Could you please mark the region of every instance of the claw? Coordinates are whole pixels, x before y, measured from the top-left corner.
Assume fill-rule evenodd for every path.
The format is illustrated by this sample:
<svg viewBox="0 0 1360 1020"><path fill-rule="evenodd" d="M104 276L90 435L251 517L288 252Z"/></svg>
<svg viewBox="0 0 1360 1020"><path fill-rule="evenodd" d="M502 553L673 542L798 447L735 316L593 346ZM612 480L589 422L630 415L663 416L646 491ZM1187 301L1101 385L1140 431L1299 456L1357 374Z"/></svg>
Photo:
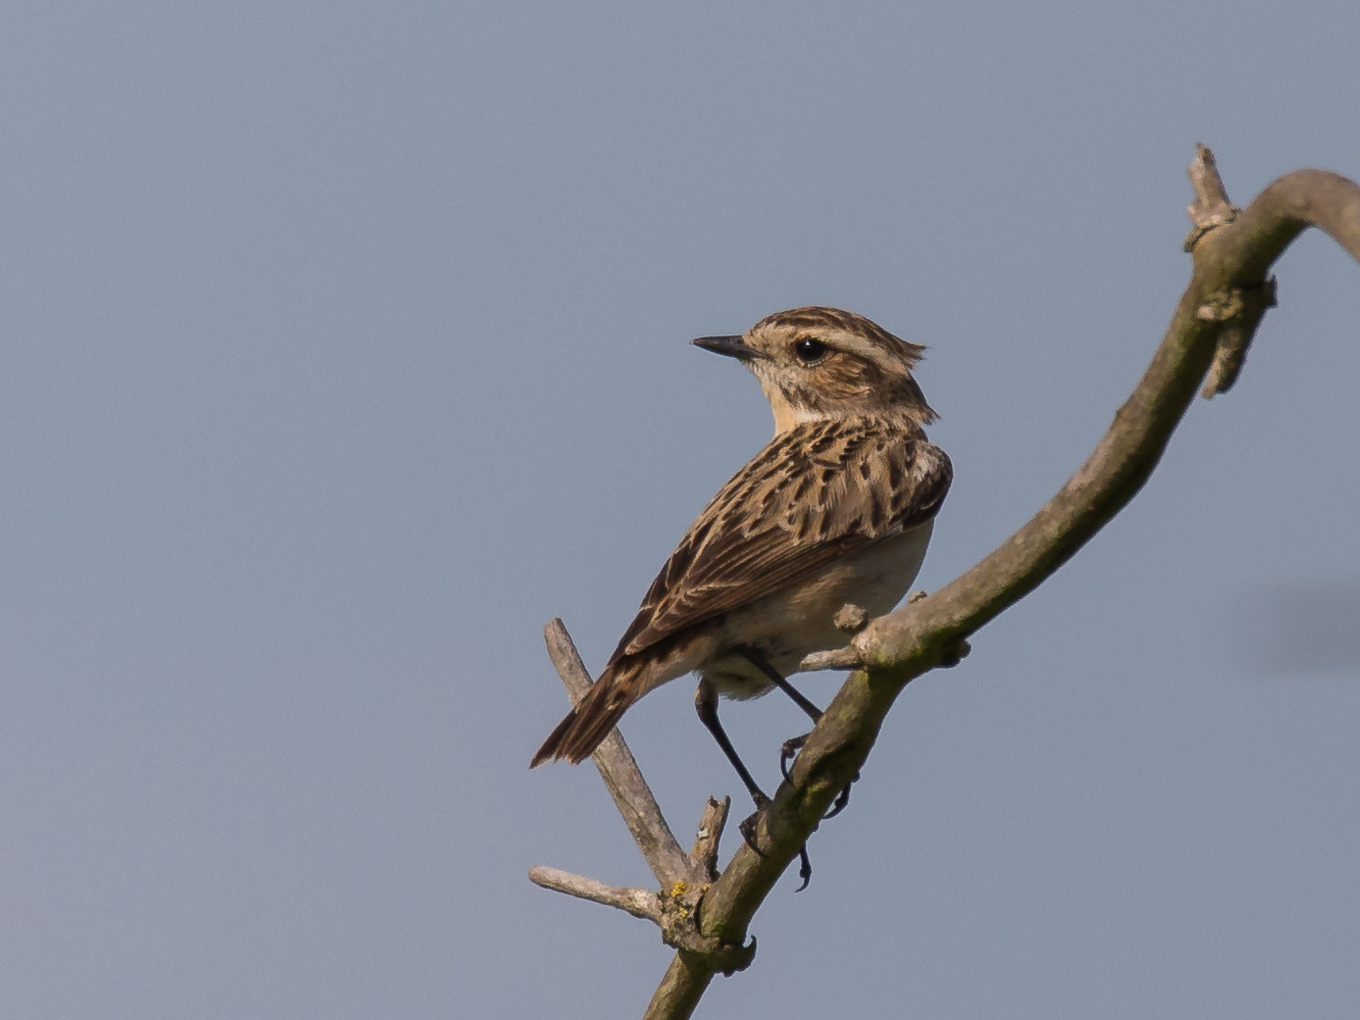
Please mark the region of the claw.
<svg viewBox="0 0 1360 1020"><path fill-rule="evenodd" d="M756 843L756 828L762 814L772 801L762 794L758 797L753 796L758 809L739 824L738 828L746 845L761 857L767 856ZM800 892L807 888L812 874L812 868L805 843L799 850L800 865L799 872L801 883L795 892Z"/></svg>
<svg viewBox="0 0 1360 1020"><path fill-rule="evenodd" d="M831 809L823 816L823 820L827 820L833 818L844 810L849 802L851 790L851 786L859 777L858 772L850 783L845 786L838 794L832 805Z"/></svg>
<svg viewBox="0 0 1360 1020"><path fill-rule="evenodd" d="M812 874L812 869L806 847L806 843L799 849L800 861L800 867L799 874L802 881L800 885L794 892L800 892L807 888Z"/></svg>
<svg viewBox="0 0 1360 1020"><path fill-rule="evenodd" d="M780 762L781 772L785 780L791 780L789 769L789 765L799 751L804 745L811 734L806 733L788 739L782 744Z"/></svg>
<svg viewBox="0 0 1360 1020"><path fill-rule="evenodd" d="M763 812L771 803L770 798L762 793L755 791L752 796L757 810L741 822L738 827L745 843L755 852L762 857L766 856L757 844L756 835L756 827Z"/></svg>
<svg viewBox="0 0 1360 1020"><path fill-rule="evenodd" d="M811 734L807 733L786 740L782 745L780 763L781 772L785 780L792 782L789 766L799 750L803 747ZM851 786L859 777L858 772L853 779L838 794L829 811L823 816L823 820L829 820L842 812L849 803Z"/></svg>

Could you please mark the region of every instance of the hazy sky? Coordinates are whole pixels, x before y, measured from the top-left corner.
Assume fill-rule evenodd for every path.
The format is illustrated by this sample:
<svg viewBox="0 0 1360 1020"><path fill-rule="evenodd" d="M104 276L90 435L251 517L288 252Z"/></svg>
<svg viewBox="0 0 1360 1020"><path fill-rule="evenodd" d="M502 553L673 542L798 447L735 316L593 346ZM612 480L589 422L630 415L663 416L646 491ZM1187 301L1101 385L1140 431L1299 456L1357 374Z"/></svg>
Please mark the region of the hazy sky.
<svg viewBox="0 0 1360 1020"><path fill-rule="evenodd" d="M620 884L651 880L592 769L526 764L567 703L541 646L544 621L560 614L598 670L674 542L714 491L770 437L769 412L748 373L687 344L800 303L846 306L931 349L918 374L957 474L919 584L938 589L1025 521L1086 455L1150 357L1188 274L1185 168L1199 139L1213 146L1240 205L1281 172L1315 164L1360 177L1360 6L1352 2L1047 4L77 4L9 2L0 16L0 917L0 1016L99 1020L616 1017L638 1016L671 955L648 923L532 887L526 868L549 863ZM1143 494L1061 573L978 635L963 666L919 679L900 698L847 811L812 839L812 887L784 878L753 925L760 952L748 973L714 983L702 1017L1346 1017L1360 1013L1360 417L1360 269L1323 236L1305 236L1279 265L1280 297L1232 394L1194 407ZM678 680L630 711L623 729L684 843L708 795L740 792ZM735 740L769 786L798 710L771 698L725 711ZM818 674L804 688L825 702L838 679Z"/></svg>

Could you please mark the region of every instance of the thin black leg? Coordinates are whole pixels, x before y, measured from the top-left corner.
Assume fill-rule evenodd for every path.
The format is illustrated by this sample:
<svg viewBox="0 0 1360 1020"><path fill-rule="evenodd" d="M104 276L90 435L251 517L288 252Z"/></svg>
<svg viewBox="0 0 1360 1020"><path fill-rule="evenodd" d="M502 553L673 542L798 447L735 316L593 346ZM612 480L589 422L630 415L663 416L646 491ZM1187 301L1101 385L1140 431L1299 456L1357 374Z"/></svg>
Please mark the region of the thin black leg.
<svg viewBox="0 0 1360 1020"><path fill-rule="evenodd" d="M717 742L745 785L757 808L756 812L741 822L738 827L746 844L757 853L764 856L757 843L755 828L761 813L770 803L770 799L758 786L736 752L720 722L717 709L718 697L717 689L706 679L701 679L695 694L695 705L698 716Z"/></svg>
<svg viewBox="0 0 1360 1020"><path fill-rule="evenodd" d="M822 711L803 695L784 677L780 674L755 647L747 645L736 650L754 665L773 683L786 694L807 714L814 724L820 720Z"/></svg>
<svg viewBox="0 0 1360 1020"><path fill-rule="evenodd" d="M734 749L720 722L717 709L718 697L717 689L706 679L701 679L695 697L695 705L698 716L714 738L740 777L758 808L762 809L770 803L768 796L763 793Z"/></svg>
<svg viewBox="0 0 1360 1020"><path fill-rule="evenodd" d="M736 649L773 683L783 691L810 717L814 725L821 720L822 712L773 667L760 651L752 646L747 645ZM803 734L784 741L781 750L780 769L786 781L790 779L788 765L810 734ZM851 785L847 784L837 797L824 819L835 817L848 805ZM805 875L804 888L810 875L810 869L804 852Z"/></svg>
<svg viewBox="0 0 1360 1020"><path fill-rule="evenodd" d="M758 854L763 854L756 842L755 827L761 811L770 804L770 799L761 790L736 752L718 717L718 691L707 679L701 679L695 694L696 712L742 780L757 807L757 812L740 823L739 828L746 843ZM778 673L757 650L744 646L740 651L817 723L822 712ZM808 886L813 871L805 844L799 848L801 885L794 891L801 892ZM806 735L785 742L780 769L788 779L786 761L806 739ZM839 812L848 800L849 786L839 794L833 809L826 817L830 817Z"/></svg>

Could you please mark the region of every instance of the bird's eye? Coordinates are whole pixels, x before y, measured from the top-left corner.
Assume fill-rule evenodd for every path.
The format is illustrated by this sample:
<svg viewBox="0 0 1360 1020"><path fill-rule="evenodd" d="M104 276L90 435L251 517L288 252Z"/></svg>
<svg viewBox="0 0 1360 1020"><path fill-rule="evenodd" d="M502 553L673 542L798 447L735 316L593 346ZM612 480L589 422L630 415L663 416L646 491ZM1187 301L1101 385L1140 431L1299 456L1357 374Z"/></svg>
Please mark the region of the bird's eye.
<svg viewBox="0 0 1360 1020"><path fill-rule="evenodd" d="M806 365L813 365L822 359L827 351L826 345L820 341L808 337L795 342L794 351L799 360Z"/></svg>

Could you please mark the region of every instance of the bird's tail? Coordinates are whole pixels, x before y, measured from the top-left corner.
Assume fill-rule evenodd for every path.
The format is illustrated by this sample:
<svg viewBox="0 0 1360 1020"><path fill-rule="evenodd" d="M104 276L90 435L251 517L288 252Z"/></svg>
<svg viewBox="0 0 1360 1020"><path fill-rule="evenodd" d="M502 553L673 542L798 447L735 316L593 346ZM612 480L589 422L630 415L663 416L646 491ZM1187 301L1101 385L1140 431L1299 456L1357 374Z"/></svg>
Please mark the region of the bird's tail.
<svg viewBox="0 0 1360 1020"><path fill-rule="evenodd" d="M609 667L581 700L555 728L532 758L530 769L547 761L565 758L573 764L577 764L592 754L598 746L613 729L629 706L643 693L640 681L643 670L640 665L620 663Z"/></svg>

